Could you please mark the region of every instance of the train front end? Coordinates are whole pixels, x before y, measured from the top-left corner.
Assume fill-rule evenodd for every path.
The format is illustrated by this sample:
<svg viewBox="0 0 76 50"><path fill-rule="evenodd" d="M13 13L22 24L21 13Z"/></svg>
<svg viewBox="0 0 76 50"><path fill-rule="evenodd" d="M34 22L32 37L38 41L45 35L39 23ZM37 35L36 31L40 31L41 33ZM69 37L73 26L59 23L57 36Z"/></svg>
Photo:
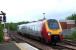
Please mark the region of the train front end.
<svg viewBox="0 0 76 50"><path fill-rule="evenodd" d="M60 33L62 33L62 29L60 24L57 20L53 19L48 19L50 20L46 20L44 24L42 32L44 33L42 33L44 40L45 38L46 43L51 43L49 42L54 43L56 44L58 42L63 40L63 35Z"/></svg>

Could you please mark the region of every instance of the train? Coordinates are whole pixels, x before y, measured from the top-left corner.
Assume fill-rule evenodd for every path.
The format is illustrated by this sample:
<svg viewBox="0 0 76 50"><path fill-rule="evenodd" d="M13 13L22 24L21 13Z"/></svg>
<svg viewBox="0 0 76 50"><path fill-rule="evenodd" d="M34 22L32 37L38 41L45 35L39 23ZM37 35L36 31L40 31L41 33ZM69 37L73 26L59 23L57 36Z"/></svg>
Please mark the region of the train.
<svg viewBox="0 0 76 50"><path fill-rule="evenodd" d="M36 21L38 22L33 22L25 24L18 25L17 28L17 32L20 34L30 36L37 39L41 39L39 40L46 42L44 43L49 43L56 44L58 42L63 41L63 37L64 38L62 34L62 29L60 23L60 22L55 19L45 19L47 20Z"/></svg>

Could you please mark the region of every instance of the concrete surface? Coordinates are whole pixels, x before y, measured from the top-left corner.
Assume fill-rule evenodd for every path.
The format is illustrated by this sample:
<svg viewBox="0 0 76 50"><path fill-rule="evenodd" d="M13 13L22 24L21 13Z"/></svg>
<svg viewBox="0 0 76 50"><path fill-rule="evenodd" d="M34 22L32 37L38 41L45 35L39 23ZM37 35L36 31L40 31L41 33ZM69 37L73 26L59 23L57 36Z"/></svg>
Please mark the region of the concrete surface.
<svg viewBox="0 0 76 50"><path fill-rule="evenodd" d="M0 50L38 50L38 49L26 43L22 43L10 42L11 43L6 43L0 44Z"/></svg>
<svg viewBox="0 0 76 50"><path fill-rule="evenodd" d="M10 43L6 44L1 44L0 46L0 50L21 50L13 43Z"/></svg>

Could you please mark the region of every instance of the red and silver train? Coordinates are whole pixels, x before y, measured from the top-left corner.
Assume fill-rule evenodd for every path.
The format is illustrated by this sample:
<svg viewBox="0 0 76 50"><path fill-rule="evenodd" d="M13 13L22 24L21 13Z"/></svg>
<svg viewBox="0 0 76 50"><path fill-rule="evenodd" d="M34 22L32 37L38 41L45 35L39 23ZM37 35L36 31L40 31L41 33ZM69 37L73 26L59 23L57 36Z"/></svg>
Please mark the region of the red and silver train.
<svg viewBox="0 0 76 50"><path fill-rule="evenodd" d="M57 20L53 19L47 19L49 20L45 20L34 22L30 22L32 23L18 25L17 31L19 32L17 33L22 33L20 34L31 36L35 38L40 38L40 39L45 41L47 43L55 43L56 44L58 42L63 40L63 35L60 33L62 33L62 29L60 24Z"/></svg>

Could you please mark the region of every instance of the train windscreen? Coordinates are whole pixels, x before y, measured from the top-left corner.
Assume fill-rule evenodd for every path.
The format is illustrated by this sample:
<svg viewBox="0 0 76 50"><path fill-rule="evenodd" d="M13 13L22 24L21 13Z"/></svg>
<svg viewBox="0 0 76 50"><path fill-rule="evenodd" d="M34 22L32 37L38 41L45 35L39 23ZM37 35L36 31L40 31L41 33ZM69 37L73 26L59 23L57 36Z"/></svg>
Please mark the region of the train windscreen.
<svg viewBox="0 0 76 50"><path fill-rule="evenodd" d="M49 29L59 29L59 25L57 21L58 20L51 19L49 20L48 21L48 25Z"/></svg>

